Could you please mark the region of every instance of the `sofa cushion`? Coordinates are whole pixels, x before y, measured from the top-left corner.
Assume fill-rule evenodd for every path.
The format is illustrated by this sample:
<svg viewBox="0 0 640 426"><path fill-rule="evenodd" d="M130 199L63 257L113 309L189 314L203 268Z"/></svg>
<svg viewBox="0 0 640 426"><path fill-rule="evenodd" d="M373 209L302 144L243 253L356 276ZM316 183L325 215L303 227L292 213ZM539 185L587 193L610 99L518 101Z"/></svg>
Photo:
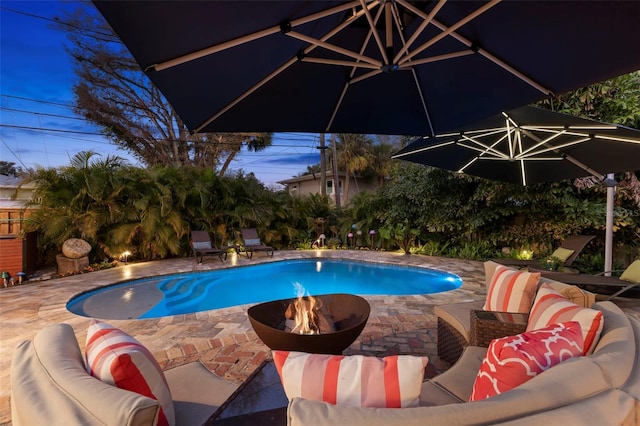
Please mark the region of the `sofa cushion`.
<svg viewBox="0 0 640 426"><path fill-rule="evenodd" d="M551 287L551 288L559 293L571 302L583 307L589 308L596 302L596 296L595 294L575 286L542 277L540 281L540 285L545 284Z"/></svg>
<svg viewBox="0 0 640 426"><path fill-rule="evenodd" d="M528 313L532 305L540 277L540 272L531 273L533 272L515 270L502 265L496 267L487 289L487 295L483 310L502 312Z"/></svg>
<svg viewBox="0 0 640 426"><path fill-rule="evenodd" d="M429 380L453 395L460 401L468 401L470 397L475 378L486 355L487 347L467 346L458 361L450 368L447 371Z"/></svg>
<svg viewBox="0 0 640 426"><path fill-rule="evenodd" d="M405 355L390 356L382 358L358 355L349 356L317 354L289 351L273 350L274 363L280 376L286 394L289 399L299 397L324 401L334 404L353 406L384 407L396 408L418 406L424 371L428 358Z"/></svg>
<svg viewBox="0 0 640 426"><path fill-rule="evenodd" d="M205 423L211 416L231 395L239 387L234 383L223 379L214 374L203 365L196 361L164 371L173 400L175 413L176 425L200 425Z"/></svg>
<svg viewBox="0 0 640 426"><path fill-rule="evenodd" d="M549 325L561 322L578 321L581 325L584 342L584 349L583 354L587 355L593 352L601 333L603 327L602 312L593 309L581 307L569 301L560 294L547 285L542 285L538 291L532 308L530 313L526 330L529 331L543 328Z"/></svg>
<svg viewBox="0 0 640 426"><path fill-rule="evenodd" d="M472 301L470 302L463 302L438 305L434 306L434 314L451 325L456 330L469 342L471 326L470 321L470 310L481 310L484 305L485 301Z"/></svg>
<svg viewBox="0 0 640 426"><path fill-rule="evenodd" d="M545 328L493 340L489 346L474 383L470 401L477 401L503 393L516 387L565 360L582 355L583 351L583 339L579 322L558 323Z"/></svg>
<svg viewBox="0 0 640 426"><path fill-rule="evenodd" d="M95 379L87 373L81 352L72 327L67 324L54 324L41 329L32 341L23 341L14 351L11 367L11 416L13 426L32 425L90 425L95 424L132 426L156 424L159 407L158 401L139 394L123 390Z"/></svg>
<svg viewBox="0 0 640 426"><path fill-rule="evenodd" d="M157 425L163 426L176 424L172 397L162 370L153 356L142 344L128 334L109 324L94 319L88 329L85 351L87 362L87 369L90 374L106 383L158 400L161 408Z"/></svg>

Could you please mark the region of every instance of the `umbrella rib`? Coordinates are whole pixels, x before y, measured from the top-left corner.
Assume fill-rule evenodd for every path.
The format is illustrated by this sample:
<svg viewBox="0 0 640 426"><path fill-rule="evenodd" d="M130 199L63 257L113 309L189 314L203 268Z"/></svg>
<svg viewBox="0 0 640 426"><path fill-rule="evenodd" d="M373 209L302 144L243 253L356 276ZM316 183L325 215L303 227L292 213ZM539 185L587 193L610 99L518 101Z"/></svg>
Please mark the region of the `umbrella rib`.
<svg viewBox="0 0 640 426"><path fill-rule="evenodd" d="M377 45L384 60L384 64L389 64L389 60L381 39L371 15L370 11L366 7L365 0L360 0L361 5L370 27L371 32L373 35ZM386 3L382 6L386 8L388 4Z"/></svg>
<svg viewBox="0 0 640 426"><path fill-rule="evenodd" d="M297 58L294 57L278 68L272 72L266 77L257 83L241 95L234 100L228 104L214 115L208 119L194 130L194 133L197 133L226 112L247 97L274 77L283 71L294 63L297 62Z"/></svg>
<svg viewBox="0 0 640 426"><path fill-rule="evenodd" d="M247 35L212 46L159 63L148 66L145 70L146 73L151 70L160 71L216 53L231 48L274 34L281 31L281 25L276 25ZM300 25L351 9L360 3L356 0L351 2L338 6L297 19L291 22L292 27Z"/></svg>
<svg viewBox="0 0 640 426"><path fill-rule="evenodd" d="M560 155L564 154L557 150L585 142L591 139L591 137L584 137L584 138L554 146L548 146L550 147L535 152L529 155L522 155L519 157L530 157L544 153L552 151L556 152L556 154Z"/></svg>
<svg viewBox="0 0 640 426"><path fill-rule="evenodd" d="M477 47L477 52L497 65L546 95L552 95L553 91L547 88L542 85L510 65L509 65L483 48ZM450 35L469 47L473 47L475 44L463 36L455 32ZM433 24L443 31L447 26L443 24L436 19L433 19Z"/></svg>
<svg viewBox="0 0 640 426"><path fill-rule="evenodd" d="M505 138L503 137L499 139L491 145L487 145L473 138L471 138L463 134L462 137L463 139L471 142L485 149L482 149L470 146L465 144L459 143L462 146L482 152L482 154L486 154L490 153L501 158L508 159L511 157L494 148Z"/></svg>
<svg viewBox="0 0 640 426"><path fill-rule="evenodd" d="M546 139L542 140L536 141L537 143L533 146L526 150L521 152L520 155L522 157L526 156L528 153L535 150L541 146L545 145L552 141L554 139L566 133L562 131L560 132L556 132ZM526 133L524 134L530 135L529 131L528 130L523 128L522 131ZM532 155L534 155L540 152L537 152Z"/></svg>
<svg viewBox="0 0 640 426"><path fill-rule="evenodd" d="M294 31L290 31L285 34L291 37L308 43L315 46L324 48L328 50L348 56L380 67L384 64L379 61L367 56L359 54L332 44L308 36Z"/></svg>
<svg viewBox="0 0 640 426"><path fill-rule="evenodd" d="M393 59L393 63L397 63L401 56L405 53L431 22L433 18L444 5L448 0L440 0L436 5L432 11L426 17L422 16L423 21L420 25L406 42L403 42L403 45L399 51ZM406 8L410 10L411 5L407 4L404 0L395 0L400 4Z"/></svg>
<svg viewBox="0 0 640 426"><path fill-rule="evenodd" d="M325 128L325 131L328 132L331 127L337 113L343 101L347 91L350 85L354 82L351 80L357 69L355 66L351 71L349 76L349 80L345 82L339 98L334 108L330 119ZM365 49L369 42L372 33L370 29L360 49L360 53L363 53ZM376 75L381 72L379 70L376 72L372 72L364 75L367 76L372 75ZM376 17L376 23L379 18L382 9L379 7L378 13ZM340 29L340 31L349 24L342 24L343 28ZM372 7L378 3L371 3L370 7ZM362 10L356 14L361 14L365 12Z"/></svg>
<svg viewBox="0 0 640 426"><path fill-rule="evenodd" d="M459 28L476 18L500 2L502 0L492 0L465 17L453 25L445 29L439 34L429 40L418 47L410 54L398 62L401 64L410 60L415 56L445 37L455 32Z"/></svg>
<svg viewBox="0 0 640 426"><path fill-rule="evenodd" d="M411 67L411 70L416 87L416 90L420 98L420 100L427 122L429 128L432 135L435 133L429 111L426 104L426 100L415 69ZM408 52L407 42L404 37L403 28L399 16L398 8L396 4L394 4L392 10L394 21L396 26L398 30L398 33L404 48L406 47L405 51ZM394 63L396 61L394 58ZM440 8L436 6L438 9Z"/></svg>
<svg viewBox="0 0 640 426"><path fill-rule="evenodd" d="M506 160L511 159L505 155L501 152L493 148L498 142L491 146L485 145L464 136L465 139L480 146L481 148L472 145L468 145L464 143L459 141L458 145L466 148L472 150L480 152L482 154L478 157L483 157L483 159L485 155L491 155L497 159L501 159Z"/></svg>
<svg viewBox="0 0 640 426"><path fill-rule="evenodd" d="M474 53L472 50L463 50L465 51L454 52L417 60L410 61L403 64L399 66L400 69L411 68L411 67L428 63L440 61L470 55Z"/></svg>
<svg viewBox="0 0 640 426"><path fill-rule="evenodd" d="M445 142L438 144L426 147L424 147L411 151L392 155L391 158L398 158L403 157L409 155L415 154L426 151L439 148L453 144L455 144L455 141L447 141L449 142Z"/></svg>
<svg viewBox="0 0 640 426"><path fill-rule="evenodd" d="M317 58L308 57L304 57L301 61L305 62L330 65L343 66L357 68L363 68L377 70L379 71L379 67L375 65L367 63L359 62L354 62L337 60Z"/></svg>

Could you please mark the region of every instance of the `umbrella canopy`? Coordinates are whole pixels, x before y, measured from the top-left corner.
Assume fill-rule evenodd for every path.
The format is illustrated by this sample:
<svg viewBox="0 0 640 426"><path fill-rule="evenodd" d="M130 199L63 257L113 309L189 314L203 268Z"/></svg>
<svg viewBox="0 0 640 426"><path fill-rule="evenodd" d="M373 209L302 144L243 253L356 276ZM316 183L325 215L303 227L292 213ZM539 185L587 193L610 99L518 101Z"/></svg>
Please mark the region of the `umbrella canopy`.
<svg viewBox="0 0 640 426"><path fill-rule="evenodd" d="M502 113L478 123L461 128L449 134L418 139L391 157L500 181L519 182L524 185L593 175L603 178L605 174L610 173L640 170L640 131L620 126L572 116L530 106L525 106Z"/></svg>
<svg viewBox="0 0 640 426"><path fill-rule="evenodd" d="M345 1L302 0L216 1L94 1L95 5L192 132L289 131L419 135L440 133L505 110L640 69L640 1L451 1L367 0Z"/></svg>

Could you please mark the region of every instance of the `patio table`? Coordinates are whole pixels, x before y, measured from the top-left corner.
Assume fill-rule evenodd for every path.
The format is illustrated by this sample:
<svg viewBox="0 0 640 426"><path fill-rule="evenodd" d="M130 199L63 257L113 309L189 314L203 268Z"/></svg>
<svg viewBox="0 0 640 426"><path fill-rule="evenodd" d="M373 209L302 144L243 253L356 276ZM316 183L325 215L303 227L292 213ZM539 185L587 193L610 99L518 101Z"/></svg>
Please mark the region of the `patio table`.
<svg viewBox="0 0 640 426"><path fill-rule="evenodd" d="M497 312L478 310L474 310L470 311L471 319L470 345L475 346L488 347L492 340L504 337L523 333L526 329L528 314L504 312Z"/></svg>

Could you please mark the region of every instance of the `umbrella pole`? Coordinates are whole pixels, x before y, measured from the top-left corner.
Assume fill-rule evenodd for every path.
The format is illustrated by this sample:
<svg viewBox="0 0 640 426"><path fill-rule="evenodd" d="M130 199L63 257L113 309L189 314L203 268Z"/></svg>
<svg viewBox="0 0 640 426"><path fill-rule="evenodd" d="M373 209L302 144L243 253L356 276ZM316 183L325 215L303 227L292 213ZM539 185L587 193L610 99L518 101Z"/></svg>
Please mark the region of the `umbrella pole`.
<svg viewBox="0 0 640 426"><path fill-rule="evenodd" d="M615 186L607 186L607 194L606 217L605 249L605 253L604 276L611 276L612 266L612 257L613 235L613 223L614 201L614 196ZM614 174L607 174L607 180L614 181Z"/></svg>

